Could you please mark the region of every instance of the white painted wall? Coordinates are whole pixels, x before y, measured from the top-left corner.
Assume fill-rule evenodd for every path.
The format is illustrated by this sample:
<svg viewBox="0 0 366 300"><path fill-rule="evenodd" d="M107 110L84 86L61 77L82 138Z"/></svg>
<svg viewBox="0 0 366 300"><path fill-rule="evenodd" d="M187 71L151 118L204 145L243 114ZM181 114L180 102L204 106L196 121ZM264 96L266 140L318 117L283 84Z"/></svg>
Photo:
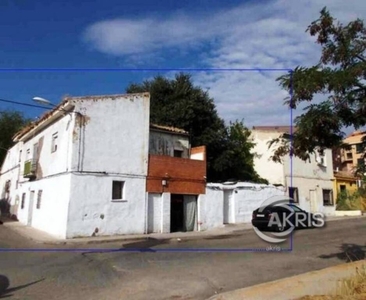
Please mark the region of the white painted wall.
<svg viewBox="0 0 366 300"><path fill-rule="evenodd" d="M99 235L132 234L141 234L146 232L146 224L145 219L147 206L146 195L146 183L149 143L149 114L150 108L149 95L132 95L102 96L73 98L75 109L81 112L84 116L83 126L78 127L78 121L74 130L73 141L73 151L72 170L77 171L73 173L71 184L71 195L68 219L67 237ZM126 197L125 201L116 202L112 200L112 180L122 180L126 182L124 188Z"/></svg>
<svg viewBox="0 0 366 300"><path fill-rule="evenodd" d="M161 233L163 230L162 218L163 214L163 203L162 194L160 194L148 193L148 202L147 207L148 205L147 214L147 233Z"/></svg>
<svg viewBox="0 0 366 300"><path fill-rule="evenodd" d="M235 188L234 196L235 206L235 223L247 223L251 222L252 214L253 211L261 206L263 202L270 198L274 196L280 196L285 195L285 189L281 187L278 188L273 186L258 184L243 183L239 183Z"/></svg>
<svg viewBox="0 0 366 300"><path fill-rule="evenodd" d="M21 184L15 195L19 197L18 210L18 218L21 223L26 224L28 223L29 212L30 208L30 192L34 190L33 213L31 226L60 238L66 238L66 228L69 199L71 174L65 174L67 175L62 175L51 177L37 181ZM41 202L39 210L36 208L37 202L37 195L39 190L42 190ZM25 205L22 210L21 206L22 193L26 193Z"/></svg>
<svg viewBox="0 0 366 300"><path fill-rule="evenodd" d="M19 154L22 144L17 144L8 151L1 168L0 174L0 199L4 199L7 196L9 201L12 206L15 202L15 193L17 190L17 181L19 181L20 171ZM9 196L5 194L5 185L8 180L10 180L10 191ZM6 151L1 149L0 149L0 151Z"/></svg>
<svg viewBox="0 0 366 300"><path fill-rule="evenodd" d="M37 179L44 178L69 171L69 166L72 154L70 145L73 132L73 126L75 115L73 114L67 114L37 134L31 135L30 139L24 141L22 148L21 173L22 175L24 171L24 164L27 159L27 150L30 150L30 158L34 158L33 148L34 144L38 142L39 148L39 161L37 173ZM52 139L52 135L57 133L57 150L54 152L51 151ZM22 178L22 182L29 180Z"/></svg>
<svg viewBox="0 0 366 300"><path fill-rule="evenodd" d="M34 227L59 236L65 236L66 214L68 212L63 209L68 206L68 197L69 187L68 180L59 175L66 175L71 158L71 149L69 141L72 134L73 114L64 116L59 112L59 117L55 123L51 123L40 131L32 133L25 139L16 143L9 153L3 164L0 179L0 187L3 187L7 180L11 179L11 194L10 192L11 213L16 215L21 223L27 224L28 216L28 209L29 201L25 202L26 208L20 209L21 194L26 191L27 199L29 200L29 191L34 190L43 189L43 194L42 198L46 205L40 211L34 210ZM39 145L38 156L37 174L38 180L30 182L28 178L23 178L24 166L26 160L34 158L33 147L36 142ZM57 151L51 152L52 135L58 132ZM65 215L60 215L60 213L65 213ZM30 153L27 153L28 148Z"/></svg>
<svg viewBox="0 0 366 300"><path fill-rule="evenodd" d="M145 179L119 176L105 176L78 174L71 174L71 191L67 225L67 238L92 236L97 228L96 236L103 235L130 234L141 234L145 233L145 216L146 212L145 189L146 182ZM125 180L124 191L125 198L121 201L112 201L112 180Z"/></svg>
<svg viewBox="0 0 366 300"><path fill-rule="evenodd" d="M206 190L206 194L198 195L198 231L204 231L210 229L219 227L223 227L223 190L213 190L212 187L217 185L208 184Z"/></svg>
<svg viewBox="0 0 366 300"><path fill-rule="evenodd" d="M198 224L201 231L219 227L222 227L224 222L224 199L226 193L232 200L231 211L228 213L233 217L229 217L230 223L251 223L252 211L260 207L263 202L272 196L285 195L285 189L281 187L279 188L273 186L241 182L234 185L227 185L211 183L206 185L206 195L199 195L198 199L199 209L199 215Z"/></svg>
<svg viewBox="0 0 366 300"><path fill-rule="evenodd" d="M254 165L255 169L259 175L263 178L267 179L270 184L280 184L285 185L284 172L284 168L283 164L273 162L270 158L273 154L276 148L275 144L269 149L268 141L269 142L274 139L280 137L281 133L270 131L252 130L252 134L251 137L254 143L256 144L253 149L253 152L257 153L259 157L254 157Z"/></svg>
<svg viewBox="0 0 366 300"><path fill-rule="evenodd" d="M162 218L162 232L164 233L168 233L170 232L171 222L171 194L169 193L163 193L162 196L163 207Z"/></svg>
<svg viewBox="0 0 366 300"><path fill-rule="evenodd" d="M103 96L74 98L75 109L83 113L85 117L85 126L80 128L77 125L74 130L73 148L74 150L72 169L82 171L94 171L137 176L141 175L146 177L147 173L149 142L149 125L150 103L149 95L140 95L133 94L129 95ZM81 150L79 155L79 144Z"/></svg>
<svg viewBox="0 0 366 300"><path fill-rule="evenodd" d="M289 159L284 160L285 173L287 186L297 187L299 195L299 206L304 209L311 212L320 212L326 215L335 215L335 205L331 206L323 206L323 189L333 190L333 172L332 151L328 148L325 152L325 163L326 167L319 167L315 158L315 154L312 154L309 161L305 162L296 157L292 157L292 181L291 178L291 160ZM311 205L310 195L312 190L316 196L316 205Z"/></svg>

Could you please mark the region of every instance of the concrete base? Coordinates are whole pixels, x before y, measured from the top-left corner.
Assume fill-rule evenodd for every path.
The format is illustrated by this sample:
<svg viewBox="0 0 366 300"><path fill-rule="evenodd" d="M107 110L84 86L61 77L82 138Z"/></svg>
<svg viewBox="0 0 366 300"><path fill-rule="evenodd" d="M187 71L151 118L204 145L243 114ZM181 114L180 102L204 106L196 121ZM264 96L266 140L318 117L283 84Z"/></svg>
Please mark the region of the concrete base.
<svg viewBox="0 0 366 300"><path fill-rule="evenodd" d="M335 216L360 216L362 215L362 211L361 210L357 210L343 211L337 211L336 209L335 214Z"/></svg>
<svg viewBox="0 0 366 300"><path fill-rule="evenodd" d="M241 300L245 299L256 300L293 300L308 295L333 295L336 291L338 281L356 275L356 269L366 265L366 260L350 263L349 263L299 275L246 288L220 294L209 298L209 300Z"/></svg>

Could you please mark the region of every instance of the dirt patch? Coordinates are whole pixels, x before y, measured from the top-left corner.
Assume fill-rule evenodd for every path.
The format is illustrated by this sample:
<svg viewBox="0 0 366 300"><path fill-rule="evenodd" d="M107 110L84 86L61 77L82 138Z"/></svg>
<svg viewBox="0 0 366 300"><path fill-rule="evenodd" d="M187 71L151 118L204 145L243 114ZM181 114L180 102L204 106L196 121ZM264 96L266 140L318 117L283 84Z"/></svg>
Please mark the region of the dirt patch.
<svg viewBox="0 0 366 300"><path fill-rule="evenodd" d="M361 269L356 268L356 275L350 278L341 281L334 295L324 295L306 296L296 299L297 300L366 300L366 269L364 265Z"/></svg>
<svg viewBox="0 0 366 300"><path fill-rule="evenodd" d="M298 300L365 300L366 298L366 294L362 294L364 295L345 296L338 295L338 296L321 295L319 296L307 296L297 299Z"/></svg>

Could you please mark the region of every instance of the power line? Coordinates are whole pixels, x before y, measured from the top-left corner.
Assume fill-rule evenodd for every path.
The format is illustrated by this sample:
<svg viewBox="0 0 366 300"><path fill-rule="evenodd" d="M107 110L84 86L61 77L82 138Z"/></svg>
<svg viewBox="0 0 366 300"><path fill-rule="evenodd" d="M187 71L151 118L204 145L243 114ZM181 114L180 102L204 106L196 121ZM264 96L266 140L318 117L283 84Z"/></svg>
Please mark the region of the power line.
<svg viewBox="0 0 366 300"><path fill-rule="evenodd" d="M10 100L2 99L0 97L0 102L5 102L15 104L31 107L46 109L47 109L46 107L37 105L31 104L20 102Z"/></svg>

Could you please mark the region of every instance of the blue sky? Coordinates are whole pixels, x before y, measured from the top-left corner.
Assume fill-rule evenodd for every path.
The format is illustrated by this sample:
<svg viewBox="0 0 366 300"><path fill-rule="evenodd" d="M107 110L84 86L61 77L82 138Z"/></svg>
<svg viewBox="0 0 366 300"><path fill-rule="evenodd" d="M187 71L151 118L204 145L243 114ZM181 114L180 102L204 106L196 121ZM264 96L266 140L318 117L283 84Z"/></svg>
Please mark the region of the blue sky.
<svg viewBox="0 0 366 300"><path fill-rule="evenodd" d="M0 68L292 68L299 65L310 65L316 63L319 56L319 49L304 31L309 23L317 18L322 7L326 5L336 17L345 22L366 15L366 5L363 0L354 0L351 5L339 0L327 0L323 1L307 0L301 2L280 0L272 1L214 1L210 0L188 1L99 0L86 2L69 0L60 2L45 0L30 1L26 0L1 0L0 5L0 16L3 25L0 30ZM289 124L289 110L282 105L286 93L280 90L275 80L281 73L236 72L228 73L197 72L192 74L195 83L208 90L215 100L219 113L226 121L244 118L248 126ZM132 82L140 82L157 74L145 72L18 72L0 72L0 98L29 103L34 96L44 97L57 104L65 94L71 96L124 93L127 85ZM13 108L24 111L27 116L34 118L44 111L37 109L0 103L2 109Z"/></svg>

